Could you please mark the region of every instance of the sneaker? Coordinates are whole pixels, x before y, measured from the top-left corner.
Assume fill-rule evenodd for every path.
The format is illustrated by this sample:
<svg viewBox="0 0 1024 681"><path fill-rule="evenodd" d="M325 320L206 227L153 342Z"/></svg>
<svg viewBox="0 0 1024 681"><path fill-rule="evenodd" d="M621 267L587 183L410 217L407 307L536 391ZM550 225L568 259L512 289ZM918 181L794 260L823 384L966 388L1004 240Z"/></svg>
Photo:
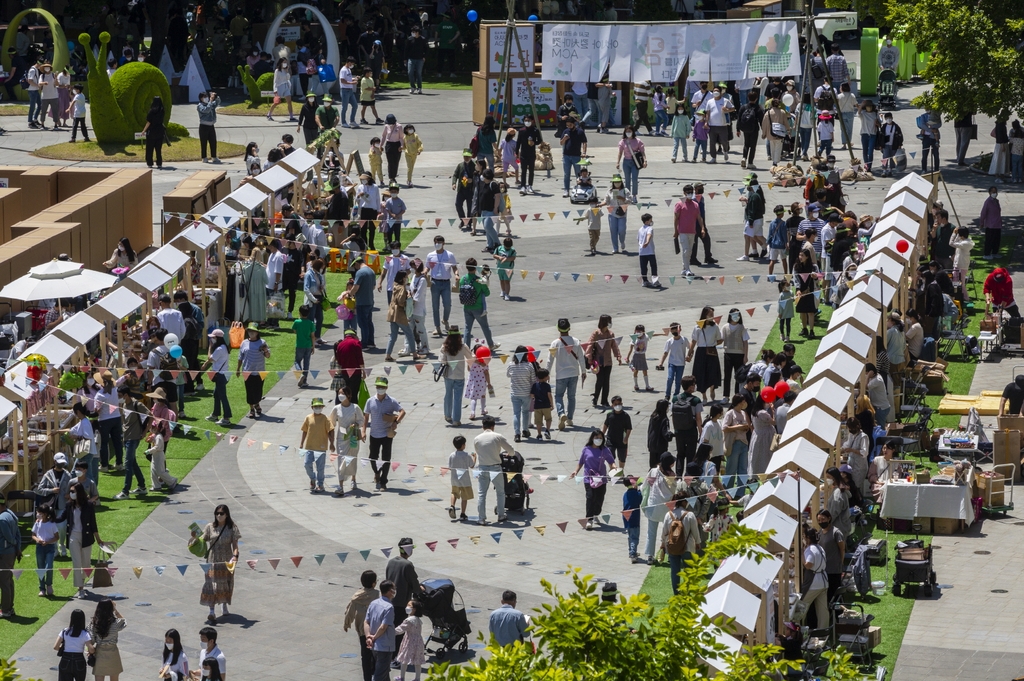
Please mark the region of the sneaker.
<svg viewBox="0 0 1024 681"><path fill-rule="evenodd" d="M210 415L204 418L208 421L214 422L218 421L219 417L214 415Z"/></svg>
<svg viewBox="0 0 1024 681"><path fill-rule="evenodd" d="M736 259L738 261L749 261L750 259L748 255L744 255Z"/></svg>
<svg viewBox="0 0 1024 681"><path fill-rule="evenodd" d="M351 127L348 123L344 122L342 124L343 129L344 128L349 128Z"/></svg>
<svg viewBox="0 0 1024 681"><path fill-rule="evenodd" d="M219 425L223 427L231 427L231 422L228 418L224 418L218 421L217 420L217 425Z"/></svg>
<svg viewBox="0 0 1024 681"><path fill-rule="evenodd" d="M466 522L469 520L468 516L464 513L460 513L459 518L460 522Z"/></svg>
<svg viewBox="0 0 1024 681"><path fill-rule="evenodd" d="M266 117L268 121L272 121L274 120L270 114L268 112L268 115Z"/></svg>
<svg viewBox="0 0 1024 681"><path fill-rule="evenodd" d="M48 596L52 596L54 595L54 591L52 586L47 586L46 589L46 595Z"/></svg>
<svg viewBox="0 0 1024 681"><path fill-rule="evenodd" d="M521 442L521 435L518 433L517 432L514 436L514 441L517 443Z"/></svg>
<svg viewBox="0 0 1024 681"><path fill-rule="evenodd" d="M564 191L562 196L564 197L562 198L567 198L569 195L568 191Z"/></svg>
<svg viewBox="0 0 1024 681"><path fill-rule="evenodd" d="M565 430L568 419L565 415L559 416L558 430Z"/></svg>
<svg viewBox="0 0 1024 681"><path fill-rule="evenodd" d="M130 494L139 495L145 494L146 490L142 487L136 487L135 489L131 490Z"/></svg>
<svg viewBox="0 0 1024 681"><path fill-rule="evenodd" d="M740 164L742 169L743 167L744 169L747 167L747 163L745 159L743 159Z"/></svg>
<svg viewBox="0 0 1024 681"><path fill-rule="evenodd" d="M595 529L594 519L590 519L586 524L584 529L589 531Z"/></svg>
<svg viewBox="0 0 1024 681"><path fill-rule="evenodd" d="M98 470L100 471L98 472L107 472L109 471L109 467L105 465L101 465Z"/></svg>
<svg viewBox="0 0 1024 681"><path fill-rule="evenodd" d="M295 116L291 115L290 115L288 120L290 121L288 122L297 122L297 118Z"/></svg>
<svg viewBox="0 0 1024 681"><path fill-rule="evenodd" d="M221 164L222 162L218 157L214 157L212 161L212 163L217 164Z"/></svg>
<svg viewBox="0 0 1024 681"><path fill-rule="evenodd" d="M128 493L127 493L123 491L115 495L114 499L117 500L125 500L130 498Z"/></svg>
<svg viewBox="0 0 1024 681"><path fill-rule="evenodd" d="M519 193L522 197L523 196L527 194L527 190L526 187L520 187L519 189Z"/></svg>
<svg viewBox="0 0 1024 681"><path fill-rule="evenodd" d="M573 422L571 419L567 419L566 422L566 426L569 427L573 427Z"/></svg>
<svg viewBox="0 0 1024 681"><path fill-rule="evenodd" d="M550 440L551 438L550 430L546 427L544 430L544 437L546 440Z"/></svg>
<svg viewBox="0 0 1024 681"><path fill-rule="evenodd" d="M454 506L450 506L448 510L449 517L452 519L456 519L456 511Z"/></svg>
<svg viewBox="0 0 1024 681"><path fill-rule="evenodd" d="M532 195L535 193L531 184L531 186L527 186L527 193L531 195Z"/></svg>
<svg viewBox="0 0 1024 681"><path fill-rule="evenodd" d="M759 259L763 259L766 257L767 253L767 249L763 249L759 254L758 257Z"/></svg>
<svg viewBox="0 0 1024 681"><path fill-rule="evenodd" d="M375 125L382 125L384 124L384 120L379 118L376 118L375 123Z"/></svg>

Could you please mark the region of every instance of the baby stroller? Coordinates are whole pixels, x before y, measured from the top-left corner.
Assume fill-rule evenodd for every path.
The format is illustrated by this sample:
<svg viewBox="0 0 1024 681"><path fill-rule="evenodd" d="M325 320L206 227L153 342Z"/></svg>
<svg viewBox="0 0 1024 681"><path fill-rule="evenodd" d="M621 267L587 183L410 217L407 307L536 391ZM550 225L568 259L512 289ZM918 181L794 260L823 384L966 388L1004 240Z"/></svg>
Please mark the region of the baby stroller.
<svg viewBox="0 0 1024 681"><path fill-rule="evenodd" d="M932 554L932 547L924 545L923 541L918 539L897 543L896 570L894 577L892 591L895 596L901 596L901 585L905 583L916 583L922 585L925 597L931 597L933 588L937 582L936 574L933 569Z"/></svg>
<svg viewBox="0 0 1024 681"><path fill-rule="evenodd" d="M589 204L591 200L597 196L597 191L593 184L593 179L590 170L590 161L584 158L579 164L581 167L581 174L576 183L570 190L569 196L571 204ZM585 176L588 183L586 184L581 183ZM586 176L583 175L583 171L586 171Z"/></svg>
<svg viewBox="0 0 1024 681"><path fill-rule="evenodd" d="M524 469L524 460L520 453L516 452L512 455L501 454L501 465L503 473L513 473L512 477L506 476L505 489L505 510L524 513L530 504L530 489L526 484L522 474Z"/></svg>
<svg viewBox="0 0 1024 681"><path fill-rule="evenodd" d="M468 636L471 632L470 626L461 596L455 588L453 582L447 579L433 579L422 582L423 592L421 599L424 613L430 620L432 628L427 644L426 652L434 654L438 660L443 660L448 651L458 646L459 652L466 652L468 648ZM437 643L438 647L433 652L429 648L430 643Z"/></svg>
<svg viewBox="0 0 1024 681"><path fill-rule="evenodd" d="M891 69L884 69L879 72L878 83L879 109L896 110L897 80L897 74Z"/></svg>

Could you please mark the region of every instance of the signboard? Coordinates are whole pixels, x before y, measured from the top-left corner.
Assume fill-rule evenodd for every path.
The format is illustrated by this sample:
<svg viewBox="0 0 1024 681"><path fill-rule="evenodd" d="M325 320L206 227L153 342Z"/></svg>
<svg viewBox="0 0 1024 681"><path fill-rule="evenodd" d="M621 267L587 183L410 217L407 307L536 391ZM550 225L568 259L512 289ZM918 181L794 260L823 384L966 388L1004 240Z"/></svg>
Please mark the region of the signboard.
<svg viewBox="0 0 1024 681"><path fill-rule="evenodd" d="M538 127L552 126L556 125L556 116L558 107L555 84L547 80L535 78L529 80L533 90L533 96L538 118L537 123ZM521 124L525 115L531 112L529 91L525 79L519 78L510 79L513 123L517 125ZM495 107L498 100L498 79L488 79L488 108ZM495 108L495 114L506 111L503 106ZM503 124L509 119L505 118Z"/></svg>
<svg viewBox="0 0 1024 681"><path fill-rule="evenodd" d="M518 26L516 30L520 41L518 46L513 42L511 49L510 67L512 73L525 71L529 74L533 72L535 60L535 48L534 27L529 26ZM488 28L489 38L488 73L501 73L505 47L505 41L508 34L508 27L500 26ZM521 48L522 52L517 52L517 47Z"/></svg>
<svg viewBox="0 0 1024 681"><path fill-rule="evenodd" d="M295 42L301 37L300 26L296 25L294 26L282 26L278 28L277 36L284 38L285 42Z"/></svg>
<svg viewBox="0 0 1024 681"><path fill-rule="evenodd" d="M597 81L607 70L612 81L634 81L671 82L677 80L686 64L688 79L704 79L709 76L716 80L742 80L760 76L799 76L802 72L796 21L781 21L659 25L634 24L630 25L596 26L573 24L545 24L543 34L542 77L555 81Z"/></svg>

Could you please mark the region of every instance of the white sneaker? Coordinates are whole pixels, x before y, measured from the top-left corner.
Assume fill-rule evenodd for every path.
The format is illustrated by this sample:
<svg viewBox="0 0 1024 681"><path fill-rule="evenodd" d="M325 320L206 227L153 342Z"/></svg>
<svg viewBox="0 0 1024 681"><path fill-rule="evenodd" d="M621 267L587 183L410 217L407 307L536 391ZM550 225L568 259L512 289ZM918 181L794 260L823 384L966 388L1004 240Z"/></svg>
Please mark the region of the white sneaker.
<svg viewBox="0 0 1024 681"><path fill-rule="evenodd" d="M563 194L563 198L567 198L569 195L568 191L564 191Z"/></svg>
<svg viewBox="0 0 1024 681"><path fill-rule="evenodd" d="M527 191L526 187L519 187L519 193L522 197L522 195L526 195Z"/></svg>
<svg viewBox="0 0 1024 681"><path fill-rule="evenodd" d="M131 490L131 494L139 495L144 494L145 494L145 489L141 487L136 487L135 489Z"/></svg>
<svg viewBox="0 0 1024 681"><path fill-rule="evenodd" d="M736 259L736 261L748 261L750 260L749 256L745 255Z"/></svg>
<svg viewBox="0 0 1024 681"><path fill-rule="evenodd" d="M129 499L129 495L126 493L122 491L115 495L114 499L117 500L124 500Z"/></svg>
<svg viewBox="0 0 1024 681"><path fill-rule="evenodd" d="M531 195L532 195L535 193L533 187L532 189L532 185L528 186L527 187L527 193Z"/></svg>

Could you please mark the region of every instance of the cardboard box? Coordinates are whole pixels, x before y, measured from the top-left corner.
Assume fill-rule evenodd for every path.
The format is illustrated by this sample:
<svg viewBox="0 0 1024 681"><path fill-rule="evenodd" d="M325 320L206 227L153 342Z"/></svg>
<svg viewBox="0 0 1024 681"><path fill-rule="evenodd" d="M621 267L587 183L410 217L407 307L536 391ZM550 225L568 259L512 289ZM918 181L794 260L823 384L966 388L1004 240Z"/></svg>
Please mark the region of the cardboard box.
<svg viewBox="0 0 1024 681"><path fill-rule="evenodd" d="M961 523L961 519L935 518L932 521L932 530L935 535L951 535L960 531Z"/></svg>
<svg viewBox="0 0 1024 681"><path fill-rule="evenodd" d="M916 484L930 484L930 471L926 469L927 470L921 470L916 472Z"/></svg>
<svg viewBox="0 0 1024 681"><path fill-rule="evenodd" d="M868 633L868 646L873 649L880 646L882 638L881 637L882 631L880 626L869 626Z"/></svg>
<svg viewBox="0 0 1024 681"><path fill-rule="evenodd" d="M1013 472L1011 476L1014 480L1018 478L1021 456L1021 430L996 430L993 434L993 464L998 465L1013 465Z"/></svg>
<svg viewBox="0 0 1024 681"><path fill-rule="evenodd" d="M983 506L988 507L996 507L1004 505L1004 496L1005 492L1004 488L1005 482L1004 478L1000 477L977 476L975 479L979 488L979 495L983 500Z"/></svg>
<svg viewBox="0 0 1024 681"><path fill-rule="evenodd" d="M97 168L88 168L70 167L59 170L57 178L57 200L62 202L81 192L90 188L114 175L117 171Z"/></svg>
<svg viewBox="0 0 1024 681"><path fill-rule="evenodd" d="M949 376L941 370L932 369L926 372L923 377L923 382L927 389L927 394L931 396L937 395L941 396L946 394L946 385L949 380Z"/></svg>
<svg viewBox="0 0 1024 681"><path fill-rule="evenodd" d="M920 534L932 534L932 518L922 517L915 517L910 531L914 531L914 526L921 525Z"/></svg>
<svg viewBox="0 0 1024 681"><path fill-rule="evenodd" d="M47 207L55 205L58 201L57 186L58 173L64 168L58 166L33 166L20 176L20 186L24 188L34 204L40 207Z"/></svg>

